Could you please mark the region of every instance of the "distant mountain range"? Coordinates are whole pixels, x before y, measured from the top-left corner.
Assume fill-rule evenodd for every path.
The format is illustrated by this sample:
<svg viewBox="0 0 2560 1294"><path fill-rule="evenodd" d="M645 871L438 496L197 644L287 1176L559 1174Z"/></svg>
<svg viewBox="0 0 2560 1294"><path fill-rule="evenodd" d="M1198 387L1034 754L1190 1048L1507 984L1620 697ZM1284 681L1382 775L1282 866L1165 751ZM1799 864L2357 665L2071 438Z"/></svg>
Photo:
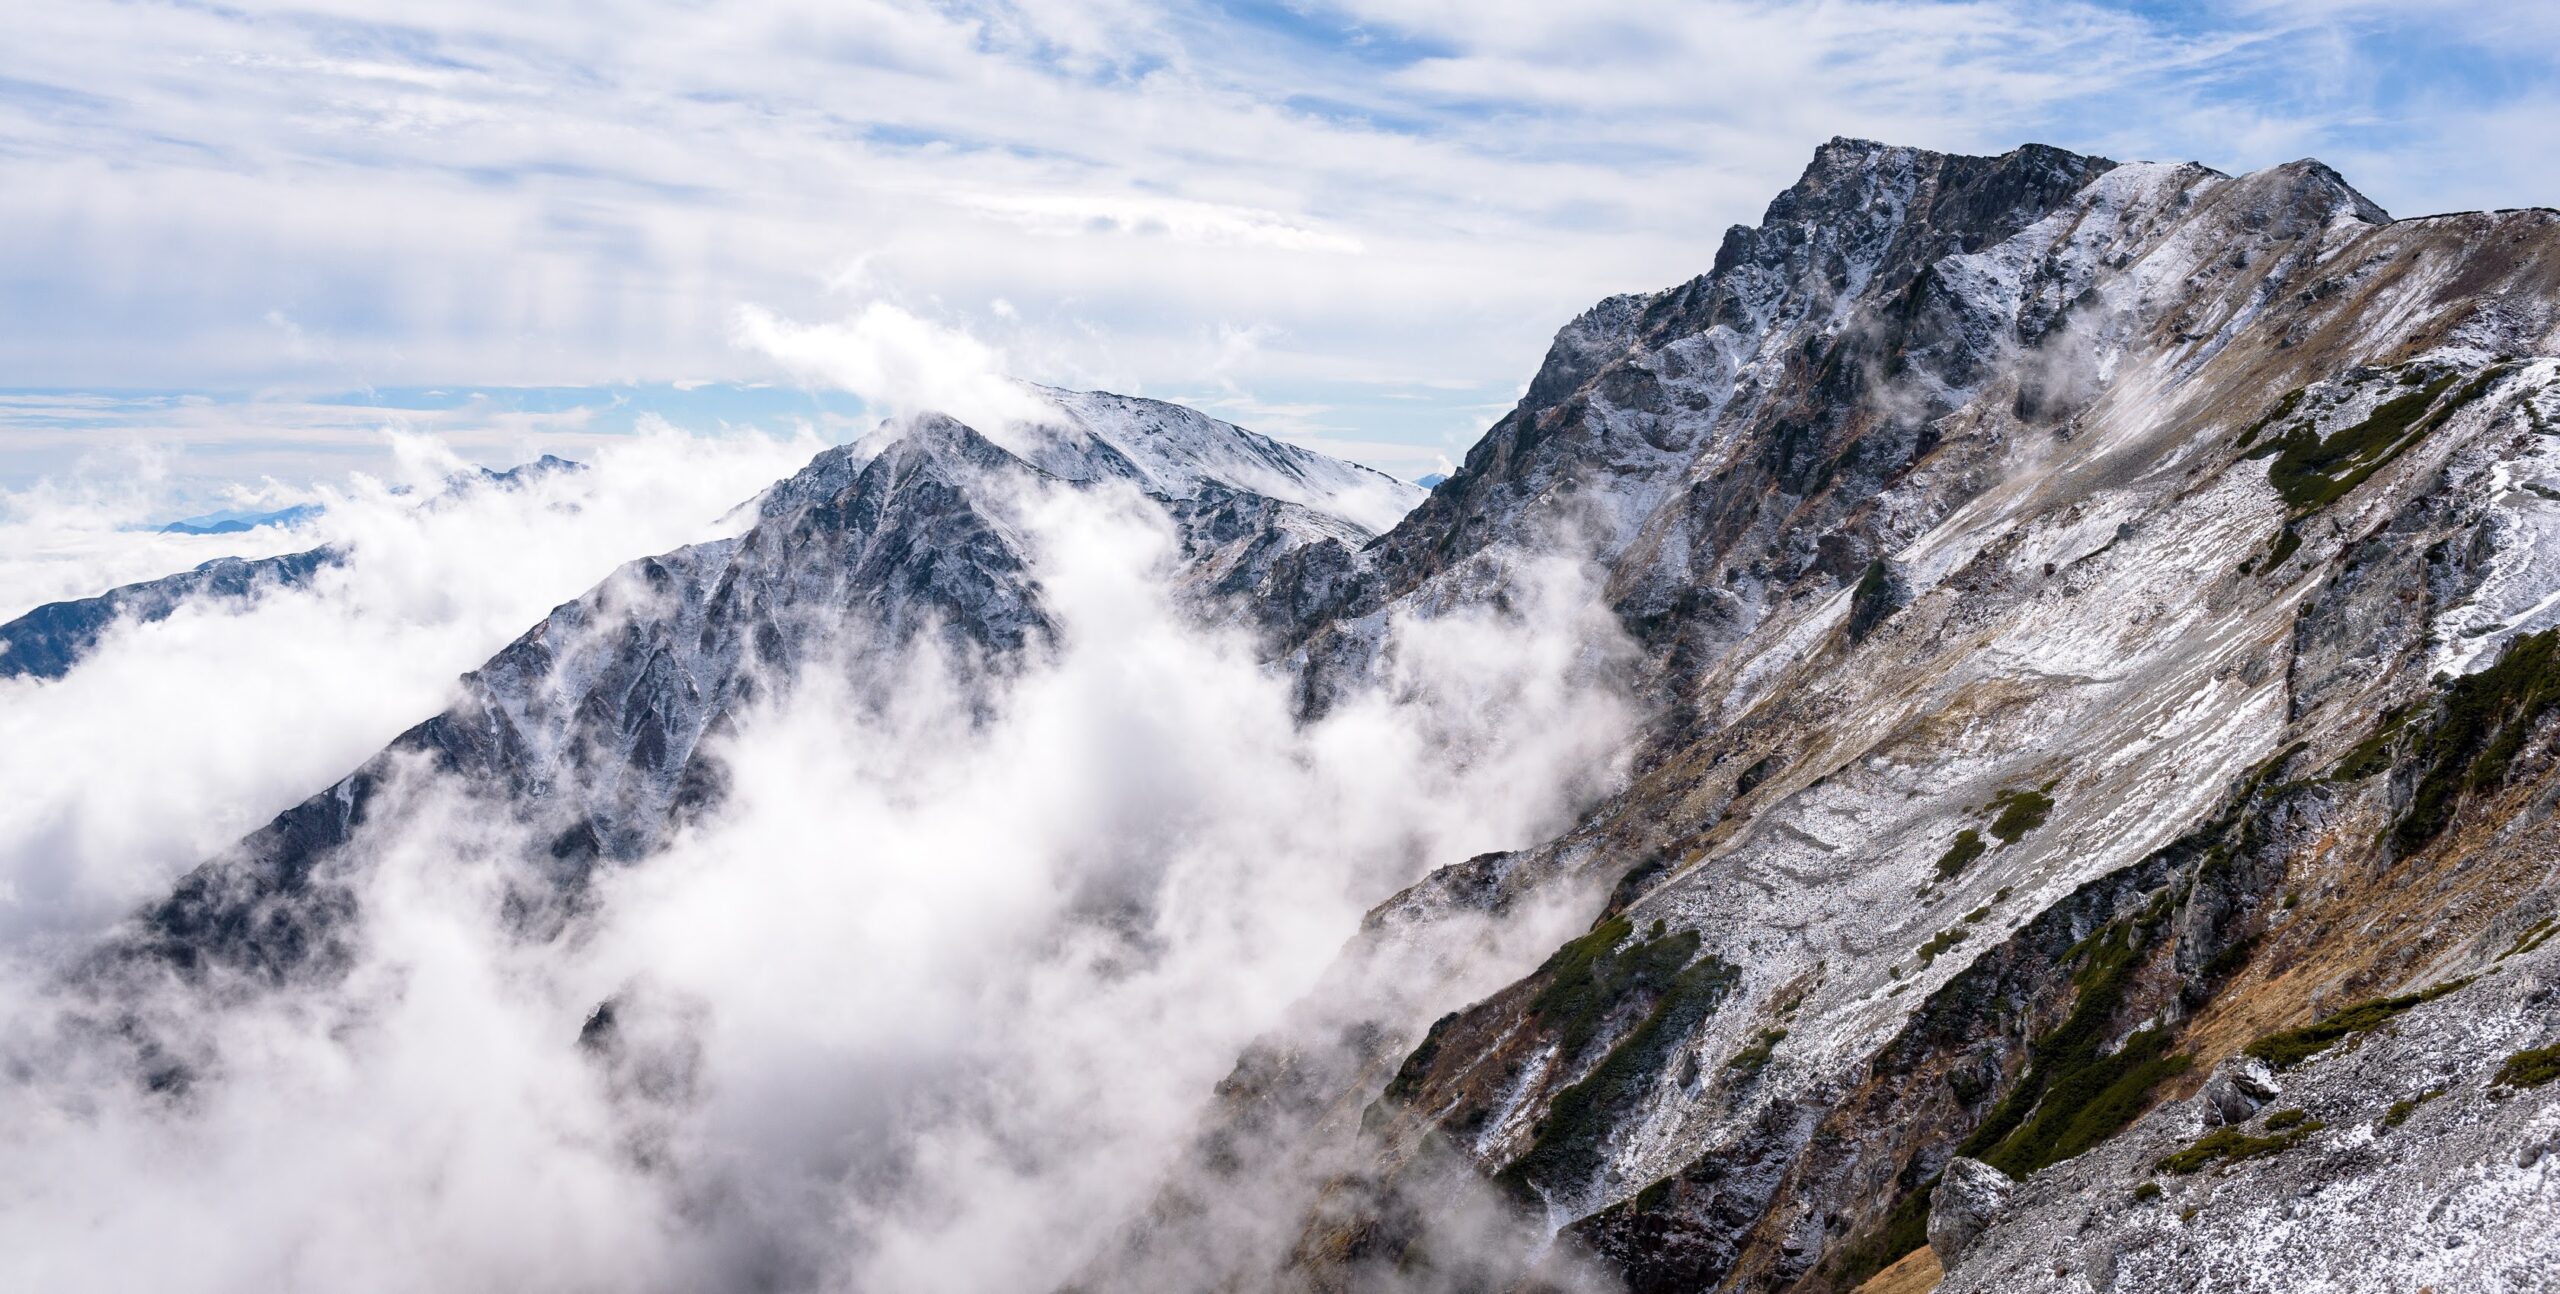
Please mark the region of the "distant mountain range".
<svg viewBox="0 0 2560 1294"><path fill-rule="evenodd" d="M233 510L216 512L171 522L157 528L159 533L193 535L212 535L244 533L265 526L288 528L319 516L323 510L318 505L297 505L279 510L251 512Z"/></svg>
<svg viewBox="0 0 2560 1294"><path fill-rule="evenodd" d="M119 587L96 596L44 604L0 626L0 677L62 678L116 622L148 623L163 620L187 603L239 603L272 591L304 587L319 571L340 564L344 554L325 546L264 559L217 558L171 576ZM290 528L322 515L318 505L302 505L272 512L212 514L162 526L159 532L205 536L244 533L268 525ZM547 454L534 461L501 471L481 467L451 476L445 484L446 494L483 486L512 488L557 472L584 470L583 465Z"/></svg>

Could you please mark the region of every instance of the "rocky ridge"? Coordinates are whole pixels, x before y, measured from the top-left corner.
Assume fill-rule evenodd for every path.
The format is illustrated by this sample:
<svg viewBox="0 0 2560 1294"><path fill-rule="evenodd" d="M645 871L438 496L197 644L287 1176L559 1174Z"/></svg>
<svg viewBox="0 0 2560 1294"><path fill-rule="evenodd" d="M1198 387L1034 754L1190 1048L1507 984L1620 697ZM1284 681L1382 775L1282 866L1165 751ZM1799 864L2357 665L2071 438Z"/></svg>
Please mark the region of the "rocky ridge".
<svg viewBox="0 0 2560 1294"><path fill-rule="evenodd" d="M219 557L183 572L116 588L96 596L43 604L0 626L0 678L25 677L52 679L63 677L120 621L146 623L165 619L189 602L240 602L274 589L300 588L320 570L338 563L341 555L325 547L266 558Z"/></svg>
<svg viewBox="0 0 2560 1294"><path fill-rule="evenodd" d="M2560 318L2560 216L2533 210L2393 222L2317 162L2232 178L2197 166L2115 165L2028 148L1999 159L1948 159L1836 140L1758 228L1731 234L1711 275L1654 297L1613 299L1566 327L1529 394L1417 515L1337 573L1337 614L1303 637L1311 672L1358 660L1358 615L1378 597L1437 597L1466 581L1469 547L1549 529L1590 542L1664 707L1633 785L1560 841L1436 877L1380 910L1379 941L1421 939L1438 912L1495 910L1554 887L1584 886L1602 917L1517 985L1432 1023L1405 999L1333 1044L1283 1039L1231 1095L1232 1118L1354 1148L1321 1170L1290 1269L1316 1288L1364 1288L1446 1249L1430 1222L1453 1159L1528 1208L1520 1265L1587 1260L1630 1289L1846 1289L1925 1242L1930 1194L1959 1152L2031 1181L2017 1206L1985 1221L1983 1255L2038 1221L2037 1172L2096 1148L2265 1031L2484 964L2551 895L2523 860L2497 864L2437 833L2479 820L2502 843L2541 827L2545 785L2554 769L2537 707L2494 737L2408 736L2462 728L2459 674L2543 644L2560 575L2536 559L2550 520L2552 327ZM1998 1287L2003 1267L1969 1247L1950 1287ZM2548 1196L2505 1191L2503 1228L2549 1218ZM2167 1260L2130 1288L2191 1288L2202 1269ZM2218 1256L2285 1270L2236 1228ZM2480 760L2483 740L2506 755L2429 775L2411 759ZM2529 1249L2485 1261L2510 1280L2540 1261ZM2282 1159L2230 1169L2294 1181Z"/></svg>

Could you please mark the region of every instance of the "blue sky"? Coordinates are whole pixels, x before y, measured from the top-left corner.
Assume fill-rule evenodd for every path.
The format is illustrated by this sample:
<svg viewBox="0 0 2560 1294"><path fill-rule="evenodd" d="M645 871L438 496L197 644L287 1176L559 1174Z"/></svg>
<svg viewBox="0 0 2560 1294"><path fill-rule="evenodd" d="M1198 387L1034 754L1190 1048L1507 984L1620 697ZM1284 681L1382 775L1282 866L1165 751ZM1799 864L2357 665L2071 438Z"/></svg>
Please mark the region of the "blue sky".
<svg viewBox="0 0 2560 1294"><path fill-rule="evenodd" d="M2319 155L2394 213L2560 203L2560 6L2485 0L2273 0L2217 5L1865 0L1813 4L1355 0L1339 4L847 0L549 6L458 0L429 7L312 0L292 7L147 3L29 6L0 50L0 285L0 488L151 462L178 482L334 474L384 452L383 427L430 431L489 461L588 444L651 415L692 428L812 423L835 436L935 390L912 380L952 346L1027 379L1169 397L1411 477L1455 456L1515 397L1557 325L1603 294L1668 286L1705 268L1725 225L1750 221L1831 134L1985 152L2032 140L2124 158L2195 159L2231 171ZM890 352L813 366L748 343L747 318L880 324L807 335Z"/></svg>

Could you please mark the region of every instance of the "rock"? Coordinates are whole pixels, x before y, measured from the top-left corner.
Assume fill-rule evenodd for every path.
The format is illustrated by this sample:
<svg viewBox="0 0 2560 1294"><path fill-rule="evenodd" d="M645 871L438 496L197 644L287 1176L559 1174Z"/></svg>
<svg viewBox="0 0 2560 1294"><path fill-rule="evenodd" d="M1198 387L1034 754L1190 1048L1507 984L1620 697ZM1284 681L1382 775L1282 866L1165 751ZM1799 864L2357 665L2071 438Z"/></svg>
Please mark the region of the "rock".
<svg viewBox="0 0 2560 1294"><path fill-rule="evenodd" d="M1975 1159L1959 1157L1950 1160L1932 1196L1927 1223L1928 1242L1943 1266L1951 1268L1959 1262L1963 1251L1999 1216L2016 1184L1998 1169Z"/></svg>
<svg viewBox="0 0 2560 1294"><path fill-rule="evenodd" d="M2265 1064L2253 1058L2235 1057L2217 1069L2202 1089L2203 1107L2209 1119L2219 1124L2230 1125L2244 1122L2280 1094L2281 1088Z"/></svg>

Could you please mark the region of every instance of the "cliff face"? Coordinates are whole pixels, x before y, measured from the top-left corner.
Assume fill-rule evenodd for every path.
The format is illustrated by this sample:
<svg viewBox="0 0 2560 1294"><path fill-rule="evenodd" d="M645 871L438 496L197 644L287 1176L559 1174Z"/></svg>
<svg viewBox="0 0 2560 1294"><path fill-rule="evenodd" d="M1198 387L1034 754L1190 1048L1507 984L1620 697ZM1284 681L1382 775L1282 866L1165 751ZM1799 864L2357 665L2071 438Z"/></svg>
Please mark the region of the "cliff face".
<svg viewBox="0 0 2560 1294"><path fill-rule="evenodd" d="M2075 1289L2112 1253L2129 1288L2190 1288L2206 1274L2285 1289L2303 1253L2341 1247L2372 1217L2445 1232L2448 1248L2365 1270L2331 1252L2319 1267L2356 1287L2514 1278L2547 1262L2551 1195L2506 1142L2546 1122L2543 1089L2490 1081L2510 1051L2545 1040L2513 1017L2550 974L2529 948L2498 962L2553 902L2530 857L2556 793L2538 688L2560 577L2540 555L2549 526L2560 216L2522 211L2394 223L2316 162L2231 178L2195 166L2113 165L2036 150L1969 161L1835 142L1759 228L1729 235L1714 273L1654 298L1614 298L1565 328L1529 396L1415 516L1363 554L1352 598L1453 596L1470 552L1515 536L1575 536L1597 552L1663 709L1631 786L1558 842L1438 877L1382 908L1373 943L1424 940L1436 912L1497 910L1557 887L1609 894L1591 931L1510 989L1430 1020L1422 994L1378 1015L1373 1046L1275 1043L1290 1081L1238 1085L1239 1119L1297 1121L1349 1147L1307 1209L1296 1271L1316 1286L1353 1286L1447 1250L1427 1205L1454 1160L1528 1210L1522 1271L1551 1228L1550 1277L1586 1261L1635 1289L1850 1287L1923 1242L1932 1189L1960 1153L2032 1183L1951 1266L1950 1288L2009 1288L2024 1253ZM2159 1154L2217 1118L2190 1096L2264 1034L2478 974L2483 979L2411 1009L2406 1028L2480 1017L2462 1056L2391 1069L2376 1045L2351 1098L2204 1172L2165 1178L2168 1204L2134 1194ZM2479 1140L2400 1187L2372 1141L2393 1103L2441 1087L2430 1107ZM1336 618L1306 638L1315 671L1357 661L1356 619ZM2452 1184L2464 1154L2500 1159L2485 1186Z"/></svg>
<svg viewBox="0 0 2560 1294"><path fill-rule="evenodd" d="M2534 1286L2560 1254L2552 1020L2554 710L2560 699L2560 214L2527 210L2394 222L2317 162L2232 178L2195 165L2119 164L2038 147L1976 159L1835 139L1757 227L1728 233L1708 274L1661 293L1608 299L1563 329L1521 402L1409 516L1393 483L1165 405L1057 392L1058 424L1001 442L927 417L879 452L831 451L769 493L744 536L637 562L469 675L458 705L187 880L119 945L129 964L320 976L351 909L329 874L397 760L426 760L482 788L555 842L526 868L526 931L556 930L600 860L637 861L724 784L702 741L778 669L931 641L988 679L1040 658L1056 634L1019 516L1023 490L1121 482L1172 516L1196 614L1259 632L1311 716L1379 675L1390 623L1514 598L1524 554L1587 561L1636 655L1623 669L1653 711L1624 784L1556 839L1449 865L1382 903L1300 1015L1241 1060L1191 1158L1088 1282L1097 1289L1196 1282L1205 1262L1230 1286L1848 1290L1935 1238L1947 1290ZM1484 919L1562 904L1590 923L1538 966L1487 970Z"/></svg>

